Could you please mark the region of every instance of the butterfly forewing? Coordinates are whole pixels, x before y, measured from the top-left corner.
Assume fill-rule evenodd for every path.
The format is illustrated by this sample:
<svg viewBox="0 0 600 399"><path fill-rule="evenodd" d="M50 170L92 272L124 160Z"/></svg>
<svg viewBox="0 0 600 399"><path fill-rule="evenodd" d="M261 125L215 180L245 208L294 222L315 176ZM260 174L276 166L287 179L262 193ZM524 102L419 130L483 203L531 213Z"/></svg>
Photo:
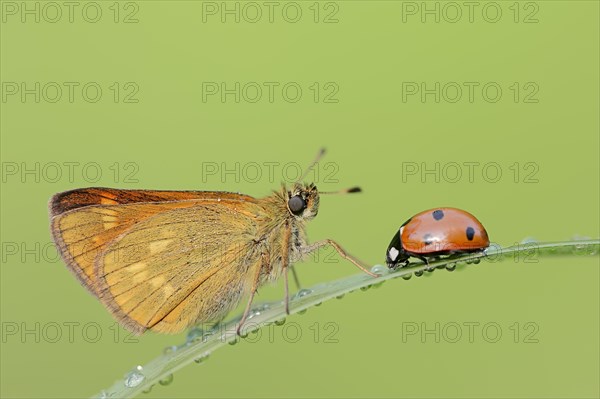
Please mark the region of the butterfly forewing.
<svg viewBox="0 0 600 399"><path fill-rule="evenodd" d="M245 272L260 263L256 245L249 245L254 237L256 220L264 211L252 197L233 193L192 191L150 191L89 188L57 194L51 199L50 208L52 232L61 254L70 269L90 292L99 297L112 313L130 329L138 333L148 328L166 332L177 332L197 320L218 318L237 302L246 289L241 285ZM233 290L226 296L219 292L216 280L230 284Z"/></svg>
<svg viewBox="0 0 600 399"><path fill-rule="evenodd" d="M257 201L252 197L241 194L226 192L202 191L135 190L131 190L107 188L83 188L59 193L52 197L50 204L50 210L51 216L55 216L67 211L92 205L118 205L136 203L171 202L175 201L198 200L212 201L219 200L242 201L248 201L252 202Z"/></svg>

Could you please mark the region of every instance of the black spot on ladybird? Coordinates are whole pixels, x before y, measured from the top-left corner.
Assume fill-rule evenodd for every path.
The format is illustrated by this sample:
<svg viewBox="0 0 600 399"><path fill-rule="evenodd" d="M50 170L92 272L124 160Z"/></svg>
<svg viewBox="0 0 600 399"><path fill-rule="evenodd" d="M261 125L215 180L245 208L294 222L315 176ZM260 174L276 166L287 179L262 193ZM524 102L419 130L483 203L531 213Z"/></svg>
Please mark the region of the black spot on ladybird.
<svg viewBox="0 0 600 399"><path fill-rule="evenodd" d="M473 240L475 232L475 231L472 227L468 227L466 230L466 234L467 238L469 241Z"/></svg>
<svg viewBox="0 0 600 399"><path fill-rule="evenodd" d="M444 216L444 214L442 210L435 210L432 214L434 219L437 221L441 220Z"/></svg>
<svg viewBox="0 0 600 399"><path fill-rule="evenodd" d="M430 234L426 234L423 238L423 241L425 245L429 245L433 243L432 238Z"/></svg>

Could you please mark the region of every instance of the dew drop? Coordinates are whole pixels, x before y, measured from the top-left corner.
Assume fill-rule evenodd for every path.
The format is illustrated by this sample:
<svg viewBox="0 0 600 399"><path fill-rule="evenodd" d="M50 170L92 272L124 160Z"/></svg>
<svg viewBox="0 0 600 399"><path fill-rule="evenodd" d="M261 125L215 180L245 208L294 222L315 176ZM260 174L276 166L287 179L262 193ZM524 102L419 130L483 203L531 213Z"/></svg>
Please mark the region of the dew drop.
<svg viewBox="0 0 600 399"><path fill-rule="evenodd" d="M99 394L98 399L106 399L110 397L110 394L104 390L102 390Z"/></svg>
<svg viewBox="0 0 600 399"><path fill-rule="evenodd" d="M342 294L335 297L337 299L343 299L345 295L346 294Z"/></svg>
<svg viewBox="0 0 600 399"><path fill-rule="evenodd" d="M204 333L202 337L203 341L205 341L215 334L217 331L217 326L210 330L205 332Z"/></svg>
<svg viewBox="0 0 600 399"><path fill-rule="evenodd" d="M521 240L520 244L527 244L538 243L538 240L536 238L532 237L525 237L525 238Z"/></svg>
<svg viewBox="0 0 600 399"><path fill-rule="evenodd" d="M285 317L275 321L274 324L278 326L281 326L285 324L286 323L286 319Z"/></svg>
<svg viewBox="0 0 600 399"><path fill-rule="evenodd" d="M236 336L233 340L229 341L228 344L233 346L234 345L235 345L239 342L239 338Z"/></svg>
<svg viewBox="0 0 600 399"><path fill-rule="evenodd" d="M451 264L447 264L445 267L446 270L452 272L450 271L454 271L456 268L456 263L449 263Z"/></svg>
<svg viewBox="0 0 600 399"><path fill-rule="evenodd" d="M261 310L257 309L252 309L249 313L247 317L248 320L252 318L260 315L261 314Z"/></svg>
<svg viewBox="0 0 600 399"><path fill-rule="evenodd" d="M251 334L257 334L257 333L260 328L258 325L254 326L249 332Z"/></svg>
<svg viewBox="0 0 600 399"><path fill-rule="evenodd" d="M423 271L421 269L420 271L415 271L414 274L416 277L421 277L423 275Z"/></svg>
<svg viewBox="0 0 600 399"><path fill-rule="evenodd" d="M315 306L317 307L322 305L322 302L319 302L314 305Z"/></svg>
<svg viewBox="0 0 600 399"><path fill-rule="evenodd" d="M383 275L387 271L387 267L380 265L376 265L372 267L370 271L375 274L378 274Z"/></svg>
<svg viewBox="0 0 600 399"><path fill-rule="evenodd" d="M411 273L409 273L401 276L404 280L408 280L411 279L413 274Z"/></svg>
<svg viewBox="0 0 600 399"><path fill-rule="evenodd" d="M307 309L304 309L299 311L298 310L297 314L302 315L306 313L307 311Z"/></svg>
<svg viewBox="0 0 600 399"><path fill-rule="evenodd" d="M376 289L377 288L381 287L383 285L384 281L382 281L378 283L372 285L372 288Z"/></svg>
<svg viewBox="0 0 600 399"><path fill-rule="evenodd" d="M298 298L301 298L311 294L313 291L309 289L300 289L295 296Z"/></svg>
<svg viewBox="0 0 600 399"><path fill-rule="evenodd" d="M265 303L256 307L256 311L257 310L261 312L267 311L270 307L270 304L266 303Z"/></svg>
<svg viewBox="0 0 600 399"><path fill-rule="evenodd" d="M160 380L159 381L160 384L164 386L171 384L173 382L174 376L173 374L170 374L164 378Z"/></svg>
<svg viewBox="0 0 600 399"><path fill-rule="evenodd" d="M127 375L124 382L125 386L129 388L133 388L137 386L143 382L146 376L142 373L143 367L138 365L134 370L127 374Z"/></svg>
<svg viewBox="0 0 600 399"><path fill-rule="evenodd" d="M584 255L588 254L588 246L589 245L581 243L583 244L575 244L572 246L572 250L573 254L580 255Z"/></svg>
<svg viewBox="0 0 600 399"><path fill-rule="evenodd" d="M481 262L481 258L477 258L473 260L473 264L479 264Z"/></svg>
<svg viewBox="0 0 600 399"><path fill-rule="evenodd" d="M366 291L372 287L372 285L368 285L366 286L360 287L361 292L362 291Z"/></svg>
<svg viewBox="0 0 600 399"><path fill-rule="evenodd" d="M154 387L154 384L151 385L147 388L142 391L142 392L146 394L151 392L153 387Z"/></svg>
<svg viewBox="0 0 600 399"><path fill-rule="evenodd" d="M580 243L582 244L577 244L573 245L573 253L579 255L595 255L597 252L597 245L585 243ZM572 237L572 240L577 241L587 240L591 240L591 237L585 236L579 236L577 235Z"/></svg>
<svg viewBox="0 0 600 399"><path fill-rule="evenodd" d="M204 336L199 336L195 337L191 342L188 343L200 343L205 341L205 340Z"/></svg>
<svg viewBox="0 0 600 399"><path fill-rule="evenodd" d="M210 354L211 353L207 352L205 353L199 357L194 359L194 362L198 364L199 364L206 361L209 358Z"/></svg>
<svg viewBox="0 0 600 399"><path fill-rule="evenodd" d="M203 331L202 329L195 327L188 332L186 340L189 343L198 341L198 337L200 340L202 339Z"/></svg>

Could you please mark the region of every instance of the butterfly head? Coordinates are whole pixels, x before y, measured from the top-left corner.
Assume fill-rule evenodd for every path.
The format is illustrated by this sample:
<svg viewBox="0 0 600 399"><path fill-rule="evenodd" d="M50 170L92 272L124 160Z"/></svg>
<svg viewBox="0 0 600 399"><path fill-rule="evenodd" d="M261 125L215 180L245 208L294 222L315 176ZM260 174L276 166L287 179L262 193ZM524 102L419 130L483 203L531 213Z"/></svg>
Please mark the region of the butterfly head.
<svg viewBox="0 0 600 399"><path fill-rule="evenodd" d="M296 183L287 193L287 207L290 214L299 219L305 220L307 221L312 219L318 214L319 200L319 194L317 188L314 184L302 184Z"/></svg>

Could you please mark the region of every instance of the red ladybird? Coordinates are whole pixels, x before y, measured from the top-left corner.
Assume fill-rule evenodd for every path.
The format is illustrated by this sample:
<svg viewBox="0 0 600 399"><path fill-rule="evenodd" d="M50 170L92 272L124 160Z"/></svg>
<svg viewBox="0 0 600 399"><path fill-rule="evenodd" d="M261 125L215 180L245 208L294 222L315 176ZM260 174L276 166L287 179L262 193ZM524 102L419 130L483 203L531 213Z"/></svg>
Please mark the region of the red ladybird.
<svg viewBox="0 0 600 399"><path fill-rule="evenodd" d="M463 210L455 208L435 208L417 214L402 224L390 243L386 252L386 260L388 267L392 269L408 265L408 258L415 257L428 264L428 259L438 256L482 251L490 245L488 234L482 224L471 214Z"/></svg>

